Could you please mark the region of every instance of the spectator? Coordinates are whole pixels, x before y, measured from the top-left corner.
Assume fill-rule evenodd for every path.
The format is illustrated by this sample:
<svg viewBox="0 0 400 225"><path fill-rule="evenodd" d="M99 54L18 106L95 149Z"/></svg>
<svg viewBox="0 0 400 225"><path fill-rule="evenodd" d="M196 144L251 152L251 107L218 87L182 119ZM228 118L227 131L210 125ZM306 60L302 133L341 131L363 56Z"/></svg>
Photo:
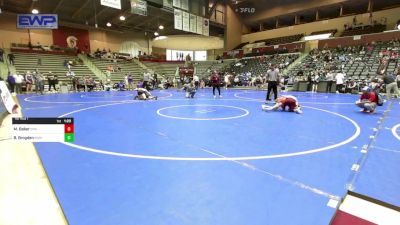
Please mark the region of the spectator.
<svg viewBox="0 0 400 225"><path fill-rule="evenodd" d="M41 94L43 94L44 88L44 77L40 74L38 70L36 70L33 75L33 77L35 85L35 90L36 94L37 94L39 90Z"/></svg>
<svg viewBox="0 0 400 225"><path fill-rule="evenodd" d="M143 74L143 88L147 89L148 91L149 89L149 84L151 77L150 71L149 70Z"/></svg>
<svg viewBox="0 0 400 225"><path fill-rule="evenodd" d="M390 100L392 96L391 95L392 90L396 96L399 96L399 90L396 82L396 78L394 74L385 73L383 79L383 81L386 87L386 92L387 100Z"/></svg>
<svg viewBox="0 0 400 225"><path fill-rule="evenodd" d="M336 93L342 93L343 91L343 87L345 74L342 72L338 72L336 75L335 79L336 81Z"/></svg>
<svg viewBox="0 0 400 225"><path fill-rule="evenodd" d="M27 93L30 93L32 90L32 85L34 80L32 75L30 71L27 71L26 76L25 74L26 89Z"/></svg>
<svg viewBox="0 0 400 225"><path fill-rule="evenodd" d="M3 59L4 54L4 50L0 48L0 62L4 62L4 57Z"/></svg>
<svg viewBox="0 0 400 225"><path fill-rule="evenodd" d="M14 62L15 58L14 54L10 53L11 54L8 54L9 63L12 65L14 65Z"/></svg>
<svg viewBox="0 0 400 225"><path fill-rule="evenodd" d="M47 77L48 83L48 90L50 93L52 86L54 89L55 91L56 89L54 81L54 74L53 76L52 72L49 72Z"/></svg>
<svg viewBox="0 0 400 225"><path fill-rule="evenodd" d="M7 81L8 84L10 89L10 92L13 93L15 92L15 79L13 75L12 76L10 72L8 72Z"/></svg>
<svg viewBox="0 0 400 225"><path fill-rule="evenodd" d="M21 94L22 92L22 85L24 81L24 77L20 74L16 73L18 74L14 75L15 81L15 90L16 94Z"/></svg>
<svg viewBox="0 0 400 225"><path fill-rule="evenodd" d="M316 93L318 89L318 85L320 81L320 77L318 73L316 73L313 77L312 82L313 86L312 87L312 92Z"/></svg>
<svg viewBox="0 0 400 225"><path fill-rule="evenodd" d="M371 89L367 86L362 89L362 95L360 96L360 100L356 101L355 105L356 104L359 108L360 107L362 112L369 112L370 114L374 113L375 110L377 106L377 97L375 92L371 91Z"/></svg>
<svg viewBox="0 0 400 225"><path fill-rule="evenodd" d="M40 66L42 65L42 59L39 57L37 60L37 65Z"/></svg>
<svg viewBox="0 0 400 225"><path fill-rule="evenodd" d="M133 90L133 77L131 73L129 73L128 76L128 90Z"/></svg>

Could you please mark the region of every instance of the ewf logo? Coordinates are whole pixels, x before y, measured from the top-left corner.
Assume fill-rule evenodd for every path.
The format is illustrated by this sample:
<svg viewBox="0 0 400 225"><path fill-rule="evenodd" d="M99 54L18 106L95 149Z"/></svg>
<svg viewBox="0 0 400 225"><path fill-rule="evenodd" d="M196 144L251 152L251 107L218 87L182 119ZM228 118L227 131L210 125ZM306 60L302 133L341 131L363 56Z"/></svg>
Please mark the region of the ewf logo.
<svg viewBox="0 0 400 225"><path fill-rule="evenodd" d="M22 29L58 29L58 15L56 14L37 14L39 15L31 14L19 14L17 18L17 28Z"/></svg>

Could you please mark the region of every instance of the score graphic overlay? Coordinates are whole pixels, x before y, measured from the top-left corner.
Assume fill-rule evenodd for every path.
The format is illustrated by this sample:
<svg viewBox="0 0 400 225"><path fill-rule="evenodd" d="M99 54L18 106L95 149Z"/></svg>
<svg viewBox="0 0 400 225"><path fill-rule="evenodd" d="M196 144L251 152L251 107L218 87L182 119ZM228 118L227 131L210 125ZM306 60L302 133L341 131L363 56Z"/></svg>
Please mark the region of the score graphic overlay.
<svg viewBox="0 0 400 225"><path fill-rule="evenodd" d="M73 118L29 118L24 117L20 118L12 118L12 137L14 141L42 142L74 142L74 122Z"/></svg>

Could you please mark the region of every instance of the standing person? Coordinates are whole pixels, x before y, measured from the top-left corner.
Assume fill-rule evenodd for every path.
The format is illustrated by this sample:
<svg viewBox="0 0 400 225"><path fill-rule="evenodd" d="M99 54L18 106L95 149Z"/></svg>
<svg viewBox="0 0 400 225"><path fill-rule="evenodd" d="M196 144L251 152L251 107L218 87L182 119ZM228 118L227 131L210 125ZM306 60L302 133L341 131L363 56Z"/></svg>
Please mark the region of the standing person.
<svg viewBox="0 0 400 225"><path fill-rule="evenodd" d="M15 57L14 54L10 53L9 55L8 53L8 58L11 65L15 65L14 64Z"/></svg>
<svg viewBox="0 0 400 225"><path fill-rule="evenodd" d="M144 73L143 76L143 86L142 84L143 88L144 88L148 90L149 90L150 74L150 72L148 71Z"/></svg>
<svg viewBox="0 0 400 225"><path fill-rule="evenodd" d="M397 86L396 78L394 74L390 74L386 72L383 77L383 81L386 86L386 94L387 100L390 100L392 97L391 92L393 89L394 95L398 96L399 94L399 90Z"/></svg>
<svg viewBox="0 0 400 225"><path fill-rule="evenodd" d="M307 80L307 89L308 93L310 91L312 91L313 79L314 73L313 75L310 71L310 73L308 73Z"/></svg>
<svg viewBox="0 0 400 225"><path fill-rule="evenodd" d="M316 73L313 77L312 82L313 86L312 84L312 92L316 93L318 89L318 85L320 80L320 77L318 73Z"/></svg>
<svg viewBox="0 0 400 225"><path fill-rule="evenodd" d="M345 74L342 72L338 72L336 75L335 79L336 81L336 93L342 93L342 92L344 81Z"/></svg>
<svg viewBox="0 0 400 225"><path fill-rule="evenodd" d="M277 91L277 87L279 83L280 78L279 77L279 70L274 67L276 66L272 65L270 69L267 72L267 76L266 76L268 84L268 88L266 97L266 101L271 101L270 97L271 89L274 93L274 99L277 99L278 95Z"/></svg>
<svg viewBox="0 0 400 225"><path fill-rule="evenodd" d="M228 74L227 73L224 77L225 89L228 89L228 86L230 86L230 75Z"/></svg>
<svg viewBox="0 0 400 225"><path fill-rule="evenodd" d="M8 72L7 81L8 84L10 89L10 92L13 93L15 92L15 79L13 75L11 75L11 72Z"/></svg>
<svg viewBox="0 0 400 225"><path fill-rule="evenodd" d="M4 56L4 51L1 47L0 49L0 62L4 62L4 61L3 54Z"/></svg>
<svg viewBox="0 0 400 225"><path fill-rule="evenodd" d="M333 75L334 74L330 71L327 71L329 72L326 75L327 87L326 91L327 93L331 93L332 89L331 91L332 87L334 78Z"/></svg>
<svg viewBox="0 0 400 225"><path fill-rule="evenodd" d="M42 65L42 59L39 57L37 61L37 65L40 66Z"/></svg>
<svg viewBox="0 0 400 225"><path fill-rule="evenodd" d="M193 77L194 84L196 88L196 91L199 87L200 83L199 77L195 74Z"/></svg>
<svg viewBox="0 0 400 225"><path fill-rule="evenodd" d="M32 85L34 81L32 74L31 75L30 71L27 71L26 76L25 74L26 88L27 93L31 92L32 90Z"/></svg>
<svg viewBox="0 0 400 225"><path fill-rule="evenodd" d="M124 78L124 81L126 89L129 90L129 85L128 78L128 74L126 74Z"/></svg>
<svg viewBox="0 0 400 225"><path fill-rule="evenodd" d="M128 88L129 90L133 90L133 77L131 73L129 73L128 76Z"/></svg>
<svg viewBox="0 0 400 225"><path fill-rule="evenodd" d="M355 102L356 106L360 107L362 112L369 112L370 114L374 113L375 109L376 109L378 100L375 92L374 92L370 90L372 89L367 86L365 86L362 90L362 95L361 95L359 100Z"/></svg>
<svg viewBox="0 0 400 225"><path fill-rule="evenodd" d="M16 73L18 74L14 75L15 81L15 91L17 94L21 94L22 92L22 85L24 81L24 77L20 74Z"/></svg>
<svg viewBox="0 0 400 225"><path fill-rule="evenodd" d="M398 70L397 73L396 79L398 88L400 88L400 70Z"/></svg>
<svg viewBox="0 0 400 225"><path fill-rule="evenodd" d="M41 94L43 94L44 88L44 77L39 73L40 72L36 70L36 73L35 71L33 75L35 86L35 90L36 94L37 94L39 90Z"/></svg>
<svg viewBox="0 0 400 225"><path fill-rule="evenodd" d="M48 91L51 92L51 89L53 86L55 91L54 77L52 73L53 72L49 72L47 76L48 86Z"/></svg>
<svg viewBox="0 0 400 225"><path fill-rule="evenodd" d="M220 87L220 77L216 71L215 70L211 76L211 80L213 89L213 94L214 98L216 98L215 91L216 88L218 91L219 97L223 97L221 96Z"/></svg>

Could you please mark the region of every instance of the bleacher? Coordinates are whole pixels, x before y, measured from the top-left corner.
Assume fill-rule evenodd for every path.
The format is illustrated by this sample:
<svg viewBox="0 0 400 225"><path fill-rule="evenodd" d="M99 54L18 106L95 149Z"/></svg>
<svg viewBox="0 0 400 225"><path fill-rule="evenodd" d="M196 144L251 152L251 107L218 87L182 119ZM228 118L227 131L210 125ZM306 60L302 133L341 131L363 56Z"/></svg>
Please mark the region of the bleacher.
<svg viewBox="0 0 400 225"><path fill-rule="evenodd" d="M296 60L300 55L296 53L294 54L289 54L275 55L258 57L244 58L236 62L232 62L228 68L226 68L226 72L237 74L237 75L241 74L245 74L249 72L251 73L251 76L261 76L265 75L268 69L270 64L275 65L281 70L285 69L288 66Z"/></svg>
<svg viewBox="0 0 400 225"><path fill-rule="evenodd" d="M244 42L246 43L242 43L235 47L233 50L241 49L246 45L250 43L248 42Z"/></svg>
<svg viewBox="0 0 400 225"><path fill-rule="evenodd" d="M25 74L28 71L34 71L36 68L41 73L45 75L49 72L52 72L53 75L58 75L58 81L70 83L70 78L66 76L68 69L64 65L64 60L70 61L74 61L78 60L78 56L64 55L44 54L22 53L17 52L13 52L15 59L15 66L17 73ZM75 66L71 66L71 71L74 72L76 77L93 76L93 74L86 65L77 63ZM38 58L42 59L41 60L41 65L38 65Z"/></svg>
<svg viewBox="0 0 400 225"><path fill-rule="evenodd" d="M103 72L106 73L105 71L107 70L108 66L112 66L114 68L114 72L111 72L111 76L110 79L112 83L116 83L121 81L125 79L126 74L131 73L135 82L141 79L144 71L138 64L133 61L117 60L119 61L115 62L109 60L96 58L92 58L91 60L95 66ZM116 67L120 67L121 69L119 72Z"/></svg>
<svg viewBox="0 0 400 225"><path fill-rule="evenodd" d="M217 70L215 71L220 71L224 70L225 67L230 65L231 62L235 60L223 60L222 62L220 61L203 61L195 62L196 72L196 73L200 78L204 77L208 77L212 71Z"/></svg>
<svg viewBox="0 0 400 225"><path fill-rule="evenodd" d="M159 74L164 77L172 79L175 75L177 67L182 66L184 66L184 62L157 62L143 61L143 64L147 67L152 70L156 73Z"/></svg>
<svg viewBox="0 0 400 225"><path fill-rule="evenodd" d="M311 35L318 35L323 34L332 33L332 37L333 36L336 34L337 30L338 29L329 29L327 30L315 31L310 34Z"/></svg>
<svg viewBox="0 0 400 225"><path fill-rule="evenodd" d="M378 24L373 26L367 25L363 26L359 26L351 29L345 30L342 32L341 37L350 36L361 35L366 34L377 33L382 32L386 30L386 26L384 25Z"/></svg>
<svg viewBox="0 0 400 225"><path fill-rule="evenodd" d="M276 45L281 44L290 43L298 41L302 40L300 39L305 35L301 34L297 34L295 35L279 37L275 38L267 39L256 41L256 43L264 42L266 46L267 45Z"/></svg>
<svg viewBox="0 0 400 225"><path fill-rule="evenodd" d="M336 49L331 49L334 58L338 57L340 55L344 56L348 59L344 62L334 59L329 67L332 72L336 73L342 70L342 64L343 66L343 72L346 73L346 80L353 80L357 82L367 82L379 77L377 73L380 64L379 59L383 58L378 53L391 47L389 43L378 43L373 46L373 50L369 52L366 49L364 52L360 51L339 51ZM318 69L322 69L326 71L329 69L324 67L327 63L321 58L317 59L311 54L303 59L301 63L291 68L291 70L287 73L291 76L296 76L299 71L302 71L304 75L314 72ZM394 72L395 68L400 64L400 58L395 60L390 60L387 68L387 72ZM362 46L353 46L353 48L358 48ZM395 51L400 54L400 49Z"/></svg>

